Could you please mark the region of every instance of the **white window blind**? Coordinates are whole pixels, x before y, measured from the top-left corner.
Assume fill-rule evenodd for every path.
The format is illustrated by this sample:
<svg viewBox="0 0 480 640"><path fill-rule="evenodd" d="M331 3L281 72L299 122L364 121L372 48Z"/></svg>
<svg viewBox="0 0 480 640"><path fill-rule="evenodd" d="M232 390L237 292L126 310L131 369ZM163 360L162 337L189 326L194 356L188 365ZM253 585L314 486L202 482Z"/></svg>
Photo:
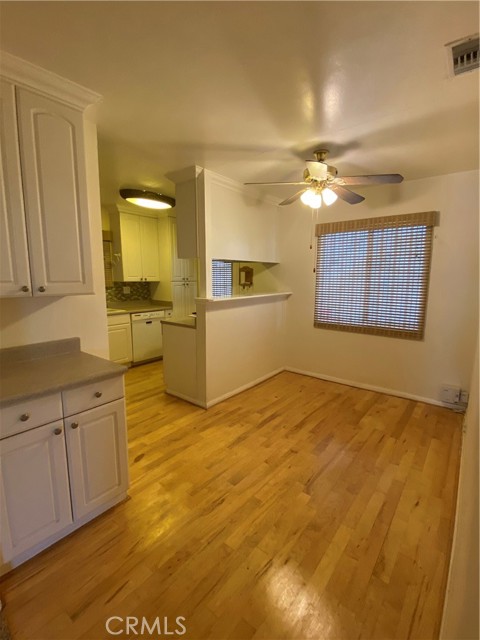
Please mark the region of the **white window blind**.
<svg viewBox="0 0 480 640"><path fill-rule="evenodd" d="M316 280L314 323L316 327L416 339L423 339L432 247L433 227L436 222L436 212L421 213L321 224L316 227L317 243Z"/></svg>
<svg viewBox="0 0 480 640"><path fill-rule="evenodd" d="M232 262L220 260L212 260L212 295L215 297L223 297L232 295L232 285L233 281L232 272Z"/></svg>

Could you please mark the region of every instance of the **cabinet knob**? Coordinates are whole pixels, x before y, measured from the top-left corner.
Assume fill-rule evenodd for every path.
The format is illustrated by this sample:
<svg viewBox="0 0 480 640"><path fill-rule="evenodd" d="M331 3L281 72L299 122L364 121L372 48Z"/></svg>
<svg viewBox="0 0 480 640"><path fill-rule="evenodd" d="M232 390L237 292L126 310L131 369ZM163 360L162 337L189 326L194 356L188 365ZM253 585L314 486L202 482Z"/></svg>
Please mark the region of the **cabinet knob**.
<svg viewBox="0 0 480 640"><path fill-rule="evenodd" d="M29 413L25 413L20 416L20 420L23 422L25 422L30 418L30 414Z"/></svg>
<svg viewBox="0 0 480 640"><path fill-rule="evenodd" d="M21 291L27 293L25 292L29 292L29 290L30 290L28 286L25 285L21 287Z"/></svg>
<svg viewBox="0 0 480 640"><path fill-rule="evenodd" d="M62 434L62 429L60 428L55 428L53 432L55 435L59 435Z"/></svg>
<svg viewBox="0 0 480 640"><path fill-rule="evenodd" d="M44 292L46 291L46 287L42 285L43 286L38 287L38 291L40 292Z"/></svg>
<svg viewBox="0 0 480 640"><path fill-rule="evenodd" d="M94 393L96 394L94 394L96 398L98 398L102 397L103 393L102 395L102 392L98 391L96 392Z"/></svg>
<svg viewBox="0 0 480 640"><path fill-rule="evenodd" d="M73 429L77 429L79 427L79 423L77 422L72 422L71 424L71 428Z"/></svg>

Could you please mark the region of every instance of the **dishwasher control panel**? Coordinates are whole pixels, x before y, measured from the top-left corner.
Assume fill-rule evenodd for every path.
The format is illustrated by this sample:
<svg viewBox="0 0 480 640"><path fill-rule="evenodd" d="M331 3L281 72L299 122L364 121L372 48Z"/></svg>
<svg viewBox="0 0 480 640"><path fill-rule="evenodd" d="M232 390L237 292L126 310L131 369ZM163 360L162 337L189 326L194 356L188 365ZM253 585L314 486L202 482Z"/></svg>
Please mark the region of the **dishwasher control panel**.
<svg viewBox="0 0 480 640"><path fill-rule="evenodd" d="M165 316L165 311L161 310L162 311L152 311L148 312L132 313L131 316L132 321L139 321L151 319L164 318Z"/></svg>

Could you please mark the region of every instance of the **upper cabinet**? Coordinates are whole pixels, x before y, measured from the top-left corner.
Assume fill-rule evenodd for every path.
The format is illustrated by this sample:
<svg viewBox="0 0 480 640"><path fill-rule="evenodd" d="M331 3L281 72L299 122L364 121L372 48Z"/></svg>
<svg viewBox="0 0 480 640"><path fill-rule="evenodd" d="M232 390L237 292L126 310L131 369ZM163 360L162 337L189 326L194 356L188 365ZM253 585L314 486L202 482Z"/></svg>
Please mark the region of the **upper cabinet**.
<svg viewBox="0 0 480 640"><path fill-rule="evenodd" d="M133 213L117 208L110 212L110 223L112 234L114 259L113 274L114 280L122 282L159 281L160 277L160 265L158 233L158 221L156 217Z"/></svg>
<svg viewBox="0 0 480 640"><path fill-rule="evenodd" d="M68 81L59 79L46 72L5 54L2 60L0 131L1 142L0 227L0 295L5 297L58 296L93 293L92 261L90 240L83 111L87 105L99 97Z"/></svg>

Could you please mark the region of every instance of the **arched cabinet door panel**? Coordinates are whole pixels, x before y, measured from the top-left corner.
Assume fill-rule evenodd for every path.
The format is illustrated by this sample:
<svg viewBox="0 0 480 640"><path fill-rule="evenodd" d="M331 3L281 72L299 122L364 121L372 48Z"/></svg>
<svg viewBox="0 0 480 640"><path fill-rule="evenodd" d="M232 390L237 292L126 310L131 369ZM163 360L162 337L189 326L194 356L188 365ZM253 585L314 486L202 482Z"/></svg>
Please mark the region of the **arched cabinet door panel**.
<svg viewBox="0 0 480 640"><path fill-rule="evenodd" d="M0 84L0 137L1 141L0 156L0 295L7 297L20 297L31 296L31 285L27 242L22 187L22 176L19 151L15 96L15 86L9 82L2 80Z"/></svg>
<svg viewBox="0 0 480 640"><path fill-rule="evenodd" d="M81 111L23 88L17 88L16 93L19 136L27 233L34 295L62 295L92 293L93 289L88 207L86 165L83 116Z"/></svg>

